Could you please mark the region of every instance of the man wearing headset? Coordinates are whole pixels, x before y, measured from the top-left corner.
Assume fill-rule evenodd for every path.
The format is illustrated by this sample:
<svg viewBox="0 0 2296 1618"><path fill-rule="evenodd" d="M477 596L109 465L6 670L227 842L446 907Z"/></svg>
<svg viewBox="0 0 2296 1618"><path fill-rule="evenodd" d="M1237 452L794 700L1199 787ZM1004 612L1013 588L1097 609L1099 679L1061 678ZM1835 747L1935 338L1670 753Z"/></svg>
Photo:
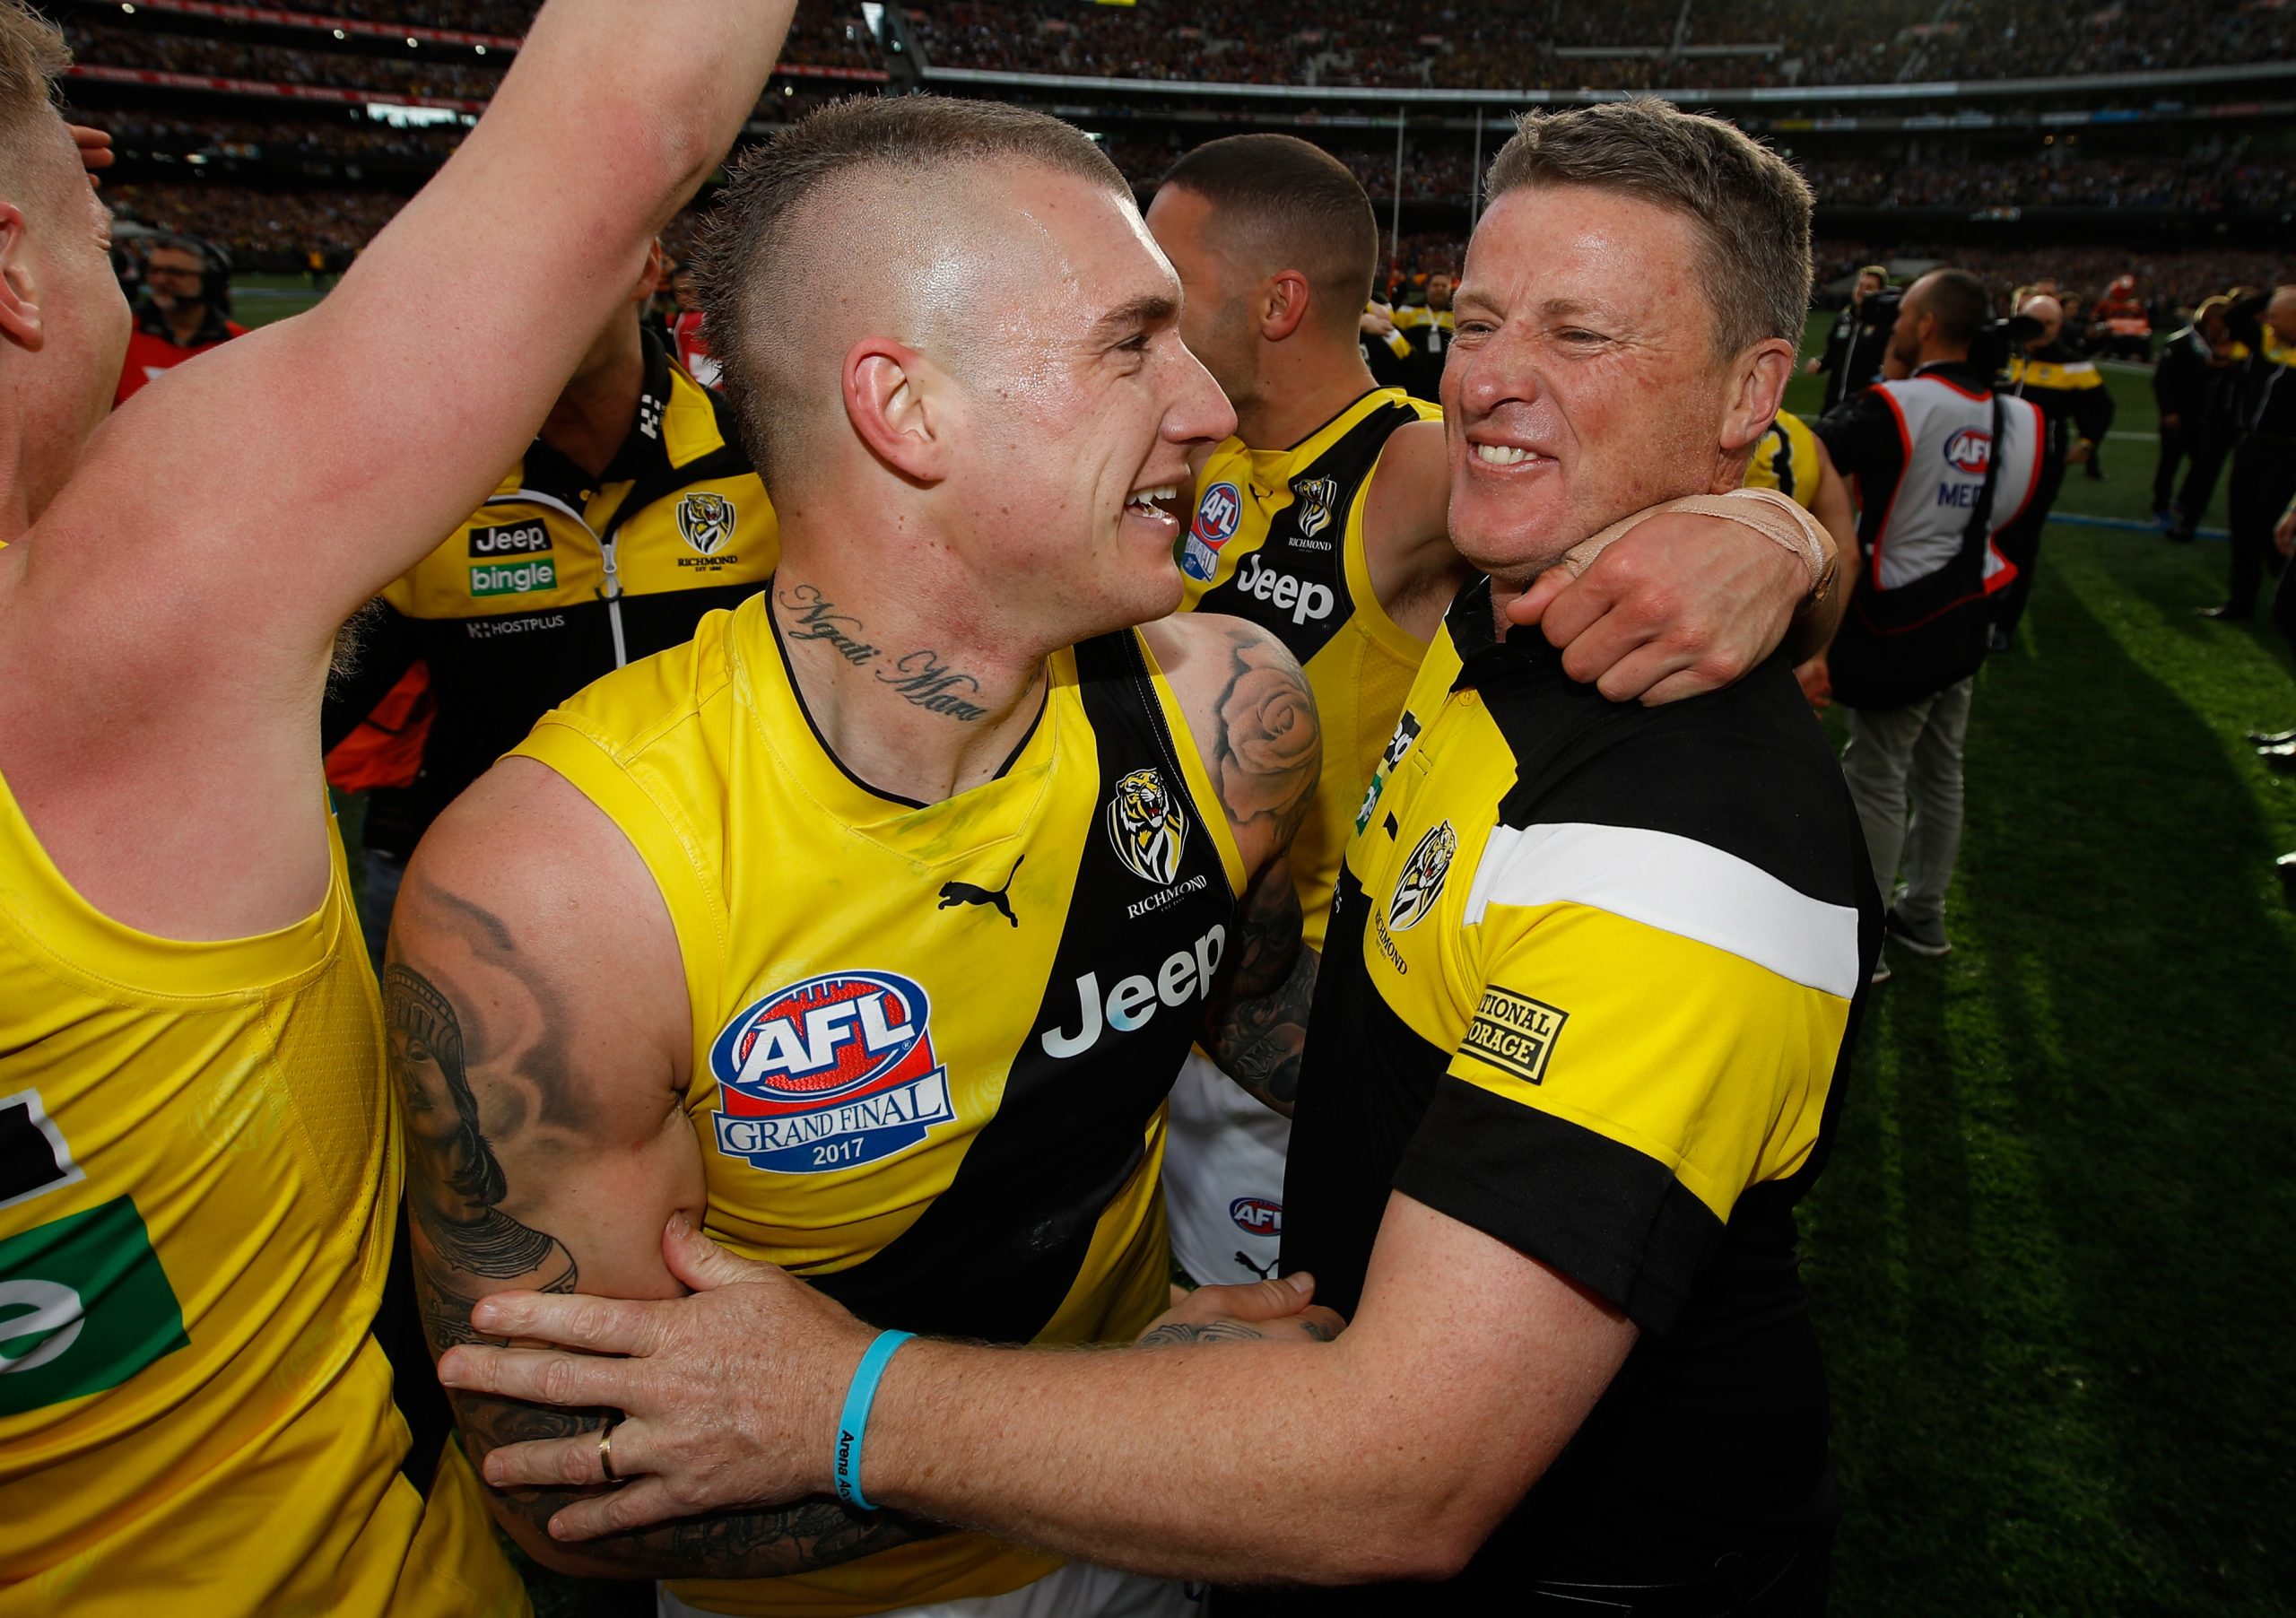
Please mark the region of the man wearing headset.
<svg viewBox="0 0 2296 1618"><path fill-rule="evenodd" d="M221 248L188 235L155 238L144 262L145 293L135 309L135 326L115 397L115 407L166 370L248 330L229 318L230 259Z"/></svg>

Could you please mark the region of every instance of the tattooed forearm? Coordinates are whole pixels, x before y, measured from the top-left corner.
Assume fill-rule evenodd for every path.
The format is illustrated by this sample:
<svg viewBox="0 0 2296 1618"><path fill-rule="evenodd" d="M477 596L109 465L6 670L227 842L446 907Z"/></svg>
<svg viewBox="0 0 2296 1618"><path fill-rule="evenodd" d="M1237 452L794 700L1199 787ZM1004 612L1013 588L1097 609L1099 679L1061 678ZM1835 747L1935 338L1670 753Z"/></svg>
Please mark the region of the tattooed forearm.
<svg viewBox="0 0 2296 1618"><path fill-rule="evenodd" d="M1232 970L1208 1007L1201 1038L1215 1062L1245 1090L1277 1112L1290 1117L1296 1099L1308 1017L1319 961L1303 944L1301 909L1287 860L1279 860L1262 871L1246 897Z"/></svg>
<svg viewBox="0 0 2296 1618"><path fill-rule="evenodd" d="M783 634L791 642L819 642L855 667L870 668L877 680L915 706L962 721L978 720L989 713L987 706L970 700L981 691L978 680L944 663L935 649L914 649L896 658L864 639L865 629L857 616L842 611L813 585L799 583L777 587L773 596Z"/></svg>
<svg viewBox="0 0 2296 1618"><path fill-rule="evenodd" d="M1247 1323L1223 1319L1202 1323L1166 1322L1144 1334L1138 1341L1143 1345L1203 1344L1268 1341L1265 1334ZM1332 1342L1332 1333L1319 1322L1310 1319L1291 1323L1293 1329L1318 1342Z"/></svg>
<svg viewBox="0 0 2296 1618"><path fill-rule="evenodd" d="M1257 631L1229 631L1230 671L1219 701L1213 762L1214 783L1231 822L1240 828L1264 817L1274 822L1278 848L1287 848L1312 803L1321 760L1320 734L1313 696L1299 666L1288 653Z"/></svg>
<svg viewBox="0 0 2296 1618"><path fill-rule="evenodd" d="M859 1514L830 1499L811 1499L767 1511L727 1513L689 1518L587 1544L578 1553L580 1561L598 1571L628 1578L771 1578L831 1566L948 1531L938 1525L890 1511ZM454 1399L462 1427L478 1457L496 1447L596 1432L613 1413L576 1411L459 1395ZM516 1489L497 1492L496 1498L546 1541L548 1521L560 1509L596 1489Z"/></svg>

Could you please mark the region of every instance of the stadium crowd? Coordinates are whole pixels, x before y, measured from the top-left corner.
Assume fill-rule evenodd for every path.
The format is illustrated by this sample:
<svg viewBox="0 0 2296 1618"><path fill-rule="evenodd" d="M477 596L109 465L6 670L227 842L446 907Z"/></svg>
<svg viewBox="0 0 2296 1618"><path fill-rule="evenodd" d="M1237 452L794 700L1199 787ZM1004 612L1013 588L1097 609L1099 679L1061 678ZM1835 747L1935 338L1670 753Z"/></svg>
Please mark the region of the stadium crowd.
<svg viewBox="0 0 2296 1618"><path fill-rule="evenodd" d="M1545 0L1504 0L1474 7L1451 0L1413 0L1333 21L1240 4L1143 0L1135 7L1052 9L1015 0L932 0L910 9L913 30L927 62L935 65L1171 80L1199 79L1394 87L1592 88L1815 84L2056 74L2285 59L2296 54L2296 20L2287 7L2249 0L2186 0L2137 10L2118 7L2075 18L2049 4L1959 0L1943 10L1926 0L1894 0L1852 8L1820 6L1808 0L1693 1L1686 7L1663 0L1567 8ZM1758 47L1742 54L1673 57L1678 18L1684 47ZM1639 53L1610 57L1560 57L1558 48Z"/></svg>

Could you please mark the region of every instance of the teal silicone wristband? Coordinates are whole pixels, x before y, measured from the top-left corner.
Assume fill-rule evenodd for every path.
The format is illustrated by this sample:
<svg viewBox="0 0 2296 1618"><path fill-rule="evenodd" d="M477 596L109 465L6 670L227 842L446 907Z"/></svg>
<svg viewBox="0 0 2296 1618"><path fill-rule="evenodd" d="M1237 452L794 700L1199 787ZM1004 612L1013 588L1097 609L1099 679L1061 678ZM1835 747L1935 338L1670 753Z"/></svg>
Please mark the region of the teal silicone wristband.
<svg viewBox="0 0 2296 1618"><path fill-rule="evenodd" d="M840 1418L834 1458L834 1483L839 1500L860 1510L876 1509L863 1495L859 1480L863 1445L868 1417L884 1370L897 1347L915 1335L905 1331L882 1331L865 1352L850 1382Z"/></svg>

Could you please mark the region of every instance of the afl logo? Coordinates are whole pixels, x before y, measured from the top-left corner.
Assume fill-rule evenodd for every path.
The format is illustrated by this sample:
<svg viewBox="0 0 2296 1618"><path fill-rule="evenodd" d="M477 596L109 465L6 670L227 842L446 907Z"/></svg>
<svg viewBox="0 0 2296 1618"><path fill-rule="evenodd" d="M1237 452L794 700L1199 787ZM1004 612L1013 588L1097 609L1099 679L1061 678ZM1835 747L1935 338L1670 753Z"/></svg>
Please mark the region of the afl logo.
<svg viewBox="0 0 2296 1618"><path fill-rule="evenodd" d="M1231 1201L1230 1211L1231 1219L1238 1228L1250 1236L1274 1237L1281 1235L1283 1209L1279 1204L1256 1196L1245 1196Z"/></svg>
<svg viewBox="0 0 2296 1618"><path fill-rule="evenodd" d="M676 522L683 539L696 552L704 556L713 555L730 543L736 523L735 509L726 498L716 492L698 490L681 498L675 510Z"/></svg>
<svg viewBox="0 0 2296 1618"><path fill-rule="evenodd" d="M1240 525L1243 509L1240 492L1235 484L1222 481L1205 489L1181 552L1180 563L1183 573L1199 582L1209 582L1217 571L1220 548L1235 535Z"/></svg>
<svg viewBox="0 0 2296 1618"><path fill-rule="evenodd" d="M1958 470L1971 475L1982 475L1989 465L1992 445L1989 432L1976 429L1962 429L1952 435L1945 443L1944 456L1947 462Z"/></svg>
<svg viewBox="0 0 2296 1618"><path fill-rule="evenodd" d="M1408 929L1424 918L1433 907L1441 892L1457 850L1457 836L1447 820L1423 835L1413 850L1399 878L1389 904L1387 927L1392 932Z"/></svg>
<svg viewBox="0 0 2296 1618"><path fill-rule="evenodd" d="M746 1007L726 1025L711 1046L709 1062L724 1109L714 1115L719 1152L774 1173L819 1173L876 1161L924 1141L935 1126L953 1122L946 1072L935 1060L929 1035L930 1002L921 986L902 976L874 970L823 974L779 989Z"/></svg>
<svg viewBox="0 0 2296 1618"><path fill-rule="evenodd" d="M1171 883L1177 877L1187 829L1187 816L1168 793L1158 770L1152 768L1133 770L1120 779L1106 810L1106 822L1109 838L1122 863L1138 876L1158 887Z"/></svg>

